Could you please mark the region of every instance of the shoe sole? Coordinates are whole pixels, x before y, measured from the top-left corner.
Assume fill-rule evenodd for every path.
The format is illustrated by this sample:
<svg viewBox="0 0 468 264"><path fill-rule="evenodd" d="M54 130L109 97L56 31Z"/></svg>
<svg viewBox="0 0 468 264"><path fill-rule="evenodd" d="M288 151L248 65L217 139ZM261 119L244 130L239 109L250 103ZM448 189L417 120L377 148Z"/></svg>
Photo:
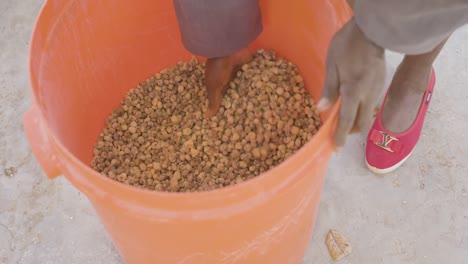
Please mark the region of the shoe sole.
<svg viewBox="0 0 468 264"><path fill-rule="evenodd" d="M402 164L406 162L407 159L411 156L412 152L412 150L407 156L398 163L391 167L383 169L381 169L371 166L368 162L366 157L366 164L367 166L373 173L382 175L383 174L387 174L392 172L399 168Z"/></svg>

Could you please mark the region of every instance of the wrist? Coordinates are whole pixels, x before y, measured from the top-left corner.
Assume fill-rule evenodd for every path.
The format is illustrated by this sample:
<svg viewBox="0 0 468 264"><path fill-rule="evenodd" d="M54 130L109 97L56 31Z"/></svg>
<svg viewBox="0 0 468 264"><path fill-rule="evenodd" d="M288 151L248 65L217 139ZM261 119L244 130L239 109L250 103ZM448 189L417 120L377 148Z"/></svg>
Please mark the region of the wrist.
<svg viewBox="0 0 468 264"><path fill-rule="evenodd" d="M380 57L380 56L384 56L385 50L385 48L384 48L375 42L365 34L365 32L361 29L359 25L356 21L354 17L350 20L349 24L350 22L352 29L352 34L356 36L357 37L359 42L362 42L362 45L366 45L369 49L371 51L376 55Z"/></svg>

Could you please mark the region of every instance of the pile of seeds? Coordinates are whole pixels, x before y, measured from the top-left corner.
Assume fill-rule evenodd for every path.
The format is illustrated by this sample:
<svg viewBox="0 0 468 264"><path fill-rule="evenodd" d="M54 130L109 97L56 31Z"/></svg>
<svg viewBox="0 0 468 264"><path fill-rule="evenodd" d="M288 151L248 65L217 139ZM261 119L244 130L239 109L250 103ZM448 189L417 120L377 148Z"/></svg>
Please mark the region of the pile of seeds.
<svg viewBox="0 0 468 264"><path fill-rule="evenodd" d="M204 63L193 59L189 62L180 62L174 67L165 69L130 91L121 104L121 108L115 110L107 120L106 125L95 146L92 167L112 179L134 186L152 190L177 192L204 191L236 184L252 178L282 162L313 137L321 124L313 99L306 92L303 81L296 66L281 58L277 58L274 52L259 50L254 56L254 60L248 64L243 65L231 83L220 110L215 117L208 119L204 116L207 106L204 83Z"/></svg>

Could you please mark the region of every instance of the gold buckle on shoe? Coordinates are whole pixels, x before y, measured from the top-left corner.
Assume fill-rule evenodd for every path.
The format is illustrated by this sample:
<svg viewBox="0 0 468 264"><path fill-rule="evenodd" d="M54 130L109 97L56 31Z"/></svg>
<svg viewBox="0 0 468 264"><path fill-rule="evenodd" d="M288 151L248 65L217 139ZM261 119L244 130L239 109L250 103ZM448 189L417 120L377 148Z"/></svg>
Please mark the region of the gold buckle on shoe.
<svg viewBox="0 0 468 264"><path fill-rule="evenodd" d="M398 139L397 138L390 135L389 134L382 131L378 131L382 134L382 141L380 142L375 142L376 145L381 148L385 150L393 153L394 152L389 146L389 144L393 141L398 141Z"/></svg>

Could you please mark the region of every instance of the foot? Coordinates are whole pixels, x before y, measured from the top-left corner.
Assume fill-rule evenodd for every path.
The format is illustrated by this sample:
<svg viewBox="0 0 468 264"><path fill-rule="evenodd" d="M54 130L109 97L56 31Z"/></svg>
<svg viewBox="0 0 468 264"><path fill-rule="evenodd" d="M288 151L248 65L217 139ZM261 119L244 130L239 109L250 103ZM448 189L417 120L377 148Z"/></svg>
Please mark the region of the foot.
<svg viewBox="0 0 468 264"><path fill-rule="evenodd" d="M253 58L252 53L246 48L225 57L213 58L207 60L205 72L205 79L207 91L207 96L209 104L206 116L210 118L217 114L221 106L223 96L226 92L229 83L238 69L244 64L250 62Z"/></svg>
<svg viewBox="0 0 468 264"><path fill-rule="evenodd" d="M387 95L387 98L383 107L382 118L382 123L386 130L393 133L400 133L405 131L410 128L416 118L428 84L431 72L431 65L428 67L420 67L406 66L403 62L398 68L393 79Z"/></svg>
<svg viewBox="0 0 468 264"><path fill-rule="evenodd" d="M431 70L429 78L426 82L423 81L424 71L411 73L404 71L404 65L398 69L391 88L387 92L384 108L378 115L373 125L368 134L366 148L366 163L370 170L378 174L385 174L393 171L403 164L410 156L418 142L421 134L425 118L435 86L435 73ZM422 83L425 83L425 95L421 95L419 88ZM418 78L413 78L416 76L421 76Z"/></svg>

